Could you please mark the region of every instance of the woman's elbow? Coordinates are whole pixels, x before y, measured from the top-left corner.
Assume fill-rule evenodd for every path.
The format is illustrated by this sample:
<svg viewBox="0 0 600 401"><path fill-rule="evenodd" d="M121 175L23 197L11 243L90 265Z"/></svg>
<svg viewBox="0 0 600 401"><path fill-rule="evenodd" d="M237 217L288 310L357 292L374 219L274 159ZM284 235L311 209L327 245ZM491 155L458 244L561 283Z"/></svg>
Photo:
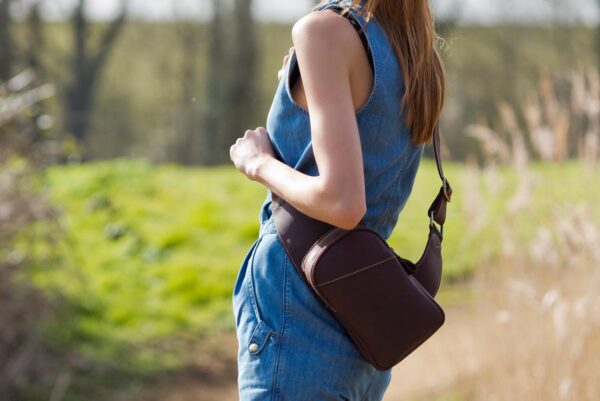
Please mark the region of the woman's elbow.
<svg viewBox="0 0 600 401"><path fill-rule="evenodd" d="M364 199L353 199L346 202L342 202L336 215L336 220L334 224L336 226L343 229L348 230L354 229L360 222L364 216L367 210L366 203Z"/></svg>
<svg viewBox="0 0 600 401"><path fill-rule="evenodd" d="M351 185L336 183L327 183L323 181L319 191L319 195L316 200L321 210L328 210L326 214L327 218L323 220L337 227L347 230L354 229L360 222L367 210L366 197L365 192Z"/></svg>

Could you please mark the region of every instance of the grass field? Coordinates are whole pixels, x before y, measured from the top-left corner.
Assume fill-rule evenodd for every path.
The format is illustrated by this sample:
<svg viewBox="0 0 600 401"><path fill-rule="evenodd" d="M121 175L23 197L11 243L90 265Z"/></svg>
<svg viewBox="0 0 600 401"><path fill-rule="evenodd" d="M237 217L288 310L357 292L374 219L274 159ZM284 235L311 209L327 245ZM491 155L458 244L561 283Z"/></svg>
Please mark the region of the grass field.
<svg viewBox="0 0 600 401"><path fill-rule="evenodd" d="M144 160L122 160L51 167L39 176L58 215L53 221L42 221L41 233L52 232L51 240L44 236L24 235L11 255L28 255L30 263L22 278L48 293L47 302L58 298L57 309L41 323L45 343L65 365L45 382L27 389L27 399L47 398L59 377L69 377L69 391L65 401L91 400L90 391L99 394L92 399L112 399L116 393L122 399L133 387L144 388L156 377L169 377L168 372L185 371L201 353L198 349L233 336L234 320L231 305L232 290L242 260L259 233L259 209L267 192L265 188L248 180L231 166L208 168L186 168L174 165L154 165ZM584 249L596 250L593 230L584 224L588 221L600 222L600 209L593 207L600 194L599 170L575 162L530 164L523 172L506 166L483 170L471 165L446 163L446 174L455 188L445 229L443 283L437 298L443 306L451 307L478 302L471 282L478 273L507 270L513 260L526 261L540 271L551 265L567 264ZM419 257L425 244L428 219L425 213L440 185L434 163L426 158L420 169L410 199L400 216L389 242L400 255L414 260ZM233 345L212 358L209 363L223 363L231 372Z"/></svg>
<svg viewBox="0 0 600 401"><path fill-rule="evenodd" d="M39 365L50 372L48 382L33 386L24 399L50 399L54 401L137 400L127 396L136 385L154 393L153 381L190 368L197 349L223 341L205 365L231 364L234 353L231 293L242 259L259 233L258 211L267 189L246 179L232 167L189 168L130 159L57 166L44 172L51 203L59 210L56 229L47 220L26 229L20 243L9 244L6 259L31 254L31 266L22 277L59 298L57 312L48 318L27 298L36 321L39 315L45 341L61 363ZM597 400L595 359L598 349L598 267L600 172L577 161L530 164L522 171L509 166L486 169L448 162L444 167L455 190L445 229L443 284L437 297L454 323L447 335L439 337L440 346L408 368L419 389L433 358L442 374L464 370L468 355L483 359L469 375L413 400L489 401L489 394L497 394L496 399L556 400L556 387L561 391L560 399ZM194 25L199 43L192 54L185 45L180 25L133 21L126 26L102 77L87 143L92 160L121 156L160 163L175 160L190 127L180 122L187 117L200 130L202 113L213 105L206 97L206 26ZM505 101L518 111L532 93L549 99L539 75L548 74L555 83L559 108L576 117L584 111L573 109L568 77L596 65L596 30L591 26L458 26L450 32L444 55L448 72L448 95L444 123L450 159L461 160L478 153L477 142L464 133L469 123L498 128L498 104ZM425 160L410 198L389 241L398 253L413 260L419 257L425 244L428 219L426 211L440 184L433 162ZM254 126L263 125L277 82L276 73L291 43L290 25L267 24L258 26L259 88ZM70 28L62 22L47 24L42 59L44 80L56 84L61 94L72 76L65 64L71 49ZM45 102L43 111L55 117L57 130L61 125L62 95ZM184 80L183 56L193 54L196 66L191 86ZM586 105L594 104L596 83L592 78ZM568 326L572 331L567 340L551 337ZM503 351L518 343L522 352L518 358ZM158 400L178 400L177 384L164 390L174 396ZM64 398L53 391L68 377ZM101 25L94 23L89 34L97 39ZM19 36L24 45L31 39L24 29ZM463 315L464 305L483 307ZM575 118L574 131L587 127ZM579 271L564 280L563 271ZM51 242L42 236L54 229ZM398 393L397 399L409 399L410 394ZM397 388L406 388L402 375ZM43 235L28 235L39 228ZM589 122L599 121L593 112ZM477 285L478 275L487 279Z"/></svg>
<svg viewBox="0 0 600 401"><path fill-rule="evenodd" d="M92 359L112 356L119 347L128 344L145 344L171 337L188 338L233 328L230 295L241 261L257 235L259 227L258 211L266 193L265 188L248 180L231 167L192 169L170 165L154 166L143 161L116 160L112 162L54 167L47 172L54 204L61 210L62 240L57 243L66 263L63 268L37 274L36 281L40 286L57 290L77 306L70 322L59 326L60 340L77 346ZM588 171L578 163L533 166L531 170L534 179L531 191L536 206L519 212L507 221L506 206L518 186L519 174L509 170L500 170L492 177L449 162L446 169L455 191L445 229L444 254L444 279L447 284L467 276L475 269L501 258L501 237L507 224L516 228L513 242L525 244L535 236L536 229L557 206L600 197L600 188L597 173ZM425 243L428 221L425 211L440 185L433 162L428 160L423 163L410 199L389 241L394 249L405 257L417 259Z"/></svg>

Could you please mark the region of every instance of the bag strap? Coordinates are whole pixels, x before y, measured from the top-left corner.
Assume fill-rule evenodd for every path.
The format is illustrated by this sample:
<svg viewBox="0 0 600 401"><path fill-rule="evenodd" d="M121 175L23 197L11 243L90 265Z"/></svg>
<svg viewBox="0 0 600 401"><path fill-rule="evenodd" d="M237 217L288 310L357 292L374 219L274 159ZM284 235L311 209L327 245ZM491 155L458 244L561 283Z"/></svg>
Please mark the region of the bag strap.
<svg viewBox="0 0 600 401"><path fill-rule="evenodd" d="M441 226L441 233L443 233L443 225L446 219L446 215L447 203L450 202L453 191L451 186L444 174L441 157L440 133L439 122L435 129L433 137L433 144L435 159L439 176L442 181L442 187L428 210L428 217L430 217L430 227L434 221Z"/></svg>
<svg viewBox="0 0 600 401"><path fill-rule="evenodd" d="M443 227L446 217L446 209L447 203L451 201L452 189L444 174L441 157L440 137L439 123L435 129L433 137L433 145L436 164L439 175L442 181L442 187L427 212L430 222L430 227L434 221L440 225L441 234L443 231ZM364 31L361 25L351 13L349 8L345 8L338 5L333 5L324 9L330 9L342 16L347 18L358 33L360 37L372 68L373 68L373 60L370 47Z"/></svg>
<svg viewBox="0 0 600 401"><path fill-rule="evenodd" d="M348 19L352 25L359 35L368 58L370 64L372 69L374 70L374 63L372 54L367 37L362 27L355 17L351 14L349 10L337 5L332 5L334 6L324 8L329 9Z"/></svg>

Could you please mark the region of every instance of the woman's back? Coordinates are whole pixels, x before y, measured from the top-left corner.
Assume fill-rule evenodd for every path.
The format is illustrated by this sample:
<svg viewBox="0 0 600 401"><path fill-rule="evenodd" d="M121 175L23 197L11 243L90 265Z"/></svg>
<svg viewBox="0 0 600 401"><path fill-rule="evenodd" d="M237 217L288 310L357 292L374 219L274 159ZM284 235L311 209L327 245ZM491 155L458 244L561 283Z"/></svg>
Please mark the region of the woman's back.
<svg viewBox="0 0 600 401"><path fill-rule="evenodd" d="M389 39L376 19L366 20L355 8L349 11L366 33L373 64L373 83L371 91L366 100L355 113L359 131L363 161L367 209L361 223L376 231L387 239L393 230L399 215L410 195L423 150L423 145L415 145L409 132L405 127L405 117L400 108L401 101L404 91L404 83L400 67ZM284 163L306 174L314 176L319 174L312 148L309 113L295 99L299 98L291 81L299 75L298 63L294 52L276 91L267 119L267 131L274 149ZM260 212L261 225L271 216L270 204L271 194L269 190ZM345 6L349 4L348 0L330 0L314 8L313 11L321 11L338 5Z"/></svg>
<svg viewBox="0 0 600 401"><path fill-rule="evenodd" d="M353 227L360 222L388 239L411 191L422 154L424 143L438 119L443 91L443 75L438 73L439 60L433 50L433 30L427 0L410 1L365 0L359 6L388 20L364 19L358 8L349 11L365 32L369 51L363 51L355 31L347 20L325 9L357 2L329 0L314 8L315 13L301 19L291 31L295 49L280 81L267 118L267 129L248 130L229 150L235 165L250 179L260 182L270 189L260 211L261 226L258 238L245 256L233 289L232 301L238 339L238 383L240 399L245 401L382 400L391 379L391 369L378 371L359 351L344 328L324 306L295 267L278 233L271 207L271 191L308 216L342 228ZM393 45L382 26L397 30ZM412 13L404 13L403 7L416 5ZM401 102L407 99L406 115L401 110ZM368 60L360 58L372 54L372 71ZM411 48L406 52L395 51L403 46ZM414 66L411 60L426 60ZM302 102L304 86L306 101ZM287 237L288 244L296 241Z"/></svg>

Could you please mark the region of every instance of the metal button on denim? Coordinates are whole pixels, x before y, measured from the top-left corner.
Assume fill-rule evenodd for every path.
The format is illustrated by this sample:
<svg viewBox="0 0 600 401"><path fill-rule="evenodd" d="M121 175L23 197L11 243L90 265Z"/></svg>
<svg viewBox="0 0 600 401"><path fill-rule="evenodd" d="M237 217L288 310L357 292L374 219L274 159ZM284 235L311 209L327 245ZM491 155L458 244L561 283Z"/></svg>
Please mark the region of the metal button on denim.
<svg viewBox="0 0 600 401"><path fill-rule="evenodd" d="M254 343L251 343L249 346L249 351L251 352L255 352L258 348L258 344Z"/></svg>

